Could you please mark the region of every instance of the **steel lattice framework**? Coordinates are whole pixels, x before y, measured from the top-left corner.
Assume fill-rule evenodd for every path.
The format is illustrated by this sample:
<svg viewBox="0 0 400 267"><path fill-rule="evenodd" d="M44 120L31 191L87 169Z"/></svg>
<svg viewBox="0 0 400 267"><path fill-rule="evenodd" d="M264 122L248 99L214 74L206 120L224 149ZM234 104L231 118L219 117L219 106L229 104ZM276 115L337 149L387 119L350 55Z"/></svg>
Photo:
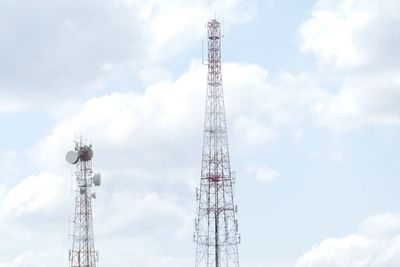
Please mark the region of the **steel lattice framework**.
<svg viewBox="0 0 400 267"><path fill-rule="evenodd" d="M96 267L98 259L98 253L95 249L94 245L92 213L92 205L91 201L96 195L92 192L93 180L92 163L91 159L93 154L91 145L86 145L81 138L75 142L75 151L78 156L75 173L76 183L75 191L76 195L75 202L74 218L73 223L72 248L69 252L69 267Z"/></svg>
<svg viewBox="0 0 400 267"><path fill-rule="evenodd" d="M238 224L236 218L237 207L234 203L234 192L233 188L235 179L234 174L231 170L228 146L221 68L221 29L220 24L215 18L207 23L208 35L208 74L203 147L200 188L196 193L198 204L198 216L195 222L195 230L194 239L196 243L196 267L204 266L209 267L213 266L218 267L239 267L238 245L240 241L240 237L238 233Z"/></svg>

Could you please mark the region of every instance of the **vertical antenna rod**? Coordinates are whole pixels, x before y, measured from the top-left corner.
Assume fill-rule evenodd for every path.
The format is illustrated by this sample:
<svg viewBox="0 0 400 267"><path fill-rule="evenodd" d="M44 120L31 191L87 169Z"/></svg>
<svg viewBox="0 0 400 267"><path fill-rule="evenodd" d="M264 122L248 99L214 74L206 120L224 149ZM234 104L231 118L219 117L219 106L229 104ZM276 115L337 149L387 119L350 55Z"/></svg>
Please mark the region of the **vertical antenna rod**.
<svg viewBox="0 0 400 267"><path fill-rule="evenodd" d="M75 141L75 147L73 151L69 151L66 155L66 160L70 163L76 165L75 177L76 179L76 185L75 189L76 193L74 215L73 237L72 248L69 252L69 267L96 267L98 259L98 253L95 249L94 245L92 213L92 198L96 198L96 194L92 192L92 187L101 185L101 177L99 173L93 174L92 169L92 162L91 160L93 156L92 145L85 144L82 137Z"/></svg>
<svg viewBox="0 0 400 267"><path fill-rule="evenodd" d="M206 103L203 146L200 189L196 191L196 196L198 204L198 216L195 221L195 229L194 240L196 243L196 267L239 267L238 245L240 240L238 232L238 224L236 218L237 207L234 203L234 194L233 189L235 177L230 167L230 162L228 146L225 112L221 70L221 29L220 24L215 18L207 23L208 37L208 70Z"/></svg>

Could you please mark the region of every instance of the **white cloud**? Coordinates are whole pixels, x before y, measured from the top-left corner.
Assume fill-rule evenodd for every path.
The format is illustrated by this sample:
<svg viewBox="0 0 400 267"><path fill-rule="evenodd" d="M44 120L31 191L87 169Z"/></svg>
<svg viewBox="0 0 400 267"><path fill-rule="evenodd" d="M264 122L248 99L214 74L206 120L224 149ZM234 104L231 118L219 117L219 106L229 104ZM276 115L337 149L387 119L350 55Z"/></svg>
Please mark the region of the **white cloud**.
<svg viewBox="0 0 400 267"><path fill-rule="evenodd" d="M387 213L383 214L375 215L369 217L362 223L360 227L360 231L370 236L378 236L387 238L391 238L396 235L400 232L400 215L396 213Z"/></svg>
<svg viewBox="0 0 400 267"><path fill-rule="evenodd" d="M62 178L46 172L44 172L37 175L30 176L20 182L8 191L4 198L4 212L18 215L22 213L29 212L31 213L36 212L41 209L51 207L61 190L60 186L62 182Z"/></svg>
<svg viewBox="0 0 400 267"><path fill-rule="evenodd" d="M268 166L264 166L255 164L252 164L247 167L247 171L250 175L255 176L256 180L257 180L261 183L270 183L275 181L281 177L281 173L275 169L272 168Z"/></svg>
<svg viewBox="0 0 400 267"><path fill-rule="evenodd" d="M125 0L120 2L125 2L139 9L140 19L148 29L151 35L151 41L147 44L151 55L148 59L152 61L155 60L159 63L159 60L182 52L182 48L194 43L205 36L205 25L207 20L211 18L216 14L229 24L250 20L254 15L254 10L251 3L245 3L241 0L224 0L216 2L187 0L189 1L180 0L167 2L158 0L146 1Z"/></svg>
<svg viewBox="0 0 400 267"><path fill-rule="evenodd" d="M337 94L332 94L328 97L321 99L314 104L313 111L315 121L320 125L337 130L349 130L367 126L400 126L400 110L397 104L400 100L400 80L396 74L392 73L381 73L379 74L361 76L345 79L341 88Z"/></svg>
<svg viewBox="0 0 400 267"><path fill-rule="evenodd" d="M314 247L297 261L295 267L345 267L349 266L362 267L394 267L400 265L400 214L386 213L369 217L361 226L357 232L342 238L329 238L324 240Z"/></svg>
<svg viewBox="0 0 400 267"><path fill-rule="evenodd" d="M355 129L370 126L400 126L400 110L398 105L400 98L399 64L400 60L397 45L400 41L400 19L396 10L400 9L400 2L395 0L380 1L372 0L332 0L328 1L318 1L312 11L311 18L305 21L300 30L302 51L314 54L319 67L319 74L322 79L328 80L329 88L337 88L337 92L332 91L312 105L315 122L319 125L339 131Z"/></svg>
<svg viewBox="0 0 400 267"><path fill-rule="evenodd" d="M46 264L49 264L45 266L56 266L62 264L68 264L64 259L64 261L57 259L61 256L65 256L67 253L61 253L57 249L49 248L44 251L37 252L30 250L24 251L13 259L9 261L5 262L6 261L0 261L0 267L23 267L27 266L36 267L42 267ZM53 257L48 257L47 253L48 254L52 254ZM55 258L54 255L58 255Z"/></svg>
<svg viewBox="0 0 400 267"><path fill-rule="evenodd" d="M65 164L63 154L72 147L72 140L75 134L82 134L93 140L95 161L105 169L120 172L131 166L154 170L151 166L155 164L168 167L167 163L179 156L185 155L190 156L193 148L192 138L201 134L203 107L203 101L197 101L204 98L201 81L204 76L201 69L196 68L174 81L165 81L150 85L143 94L133 92L123 93L115 93L91 99L77 112L56 125L52 133L36 146L32 153L35 157L36 161L42 168L46 168L50 165L55 169L62 169ZM197 149L201 149L200 144Z"/></svg>
<svg viewBox="0 0 400 267"><path fill-rule="evenodd" d="M331 0L329 1L318 1L312 11L312 17L303 23L300 31L302 42L301 46L303 51L315 54L319 63L336 70L345 70L348 72L355 68L360 69L366 68L375 70L381 68L385 69L399 66L399 57L395 52L397 48L396 44L400 41L400 32L399 28L400 20L396 11L400 8L399 2L395 0L378 1L374 0Z"/></svg>
<svg viewBox="0 0 400 267"><path fill-rule="evenodd" d="M6 10L7 15L2 16L0 23L0 40L2 44L0 68L0 92L4 95L11 95L7 105L1 105L0 111L17 111L28 107L45 108L50 107L52 112L58 112L60 100L64 103L63 108L104 91L115 88L115 84L132 84L136 81L153 82L153 76L164 78L171 74L167 69L167 60L173 60L177 56L184 56L189 48L203 37L205 32L204 23L216 13L223 17L228 25L238 23L253 16L247 2L240 0L226 0L217 2L186 0L167 1L117 0L108 1L104 0L62 1L43 1L36 3L21 0L13 1L7 0L2 2L2 10Z"/></svg>
<svg viewBox="0 0 400 267"><path fill-rule="evenodd" d="M368 20L371 19L371 13L368 9L369 5L365 4L367 8L360 8L360 5L356 5L356 2L362 3L368 1L319 1L315 6L312 12L312 18L307 21L303 24L301 29L302 45L302 51L314 53L321 62L325 64L331 64L337 68L346 68L363 63L363 57L359 53L357 48L355 32L367 24Z"/></svg>
<svg viewBox="0 0 400 267"><path fill-rule="evenodd" d="M0 102L0 114L3 113L8 113L19 112L23 111L27 109L29 105L26 104L19 100L12 99L10 100L1 99Z"/></svg>
<svg viewBox="0 0 400 267"><path fill-rule="evenodd" d="M201 151L201 141L204 111L206 69L197 62L192 64L189 70L176 80L166 80L150 85L142 94L134 92L116 93L90 99L76 113L57 124L52 133L38 144L32 152L35 161L43 168L53 167L53 171L65 168L62 156L71 146L74 134L90 136L94 144L96 161L107 169L122 173L131 163L151 169L155 162L167 167L167 163L180 162L183 157L185 163L197 158L193 151ZM324 94L314 83L312 78L304 74L297 75L283 74L274 80L269 79L264 69L254 65L242 65L228 62L224 67L226 105L229 136L234 147L246 150L261 148L275 138L282 128L300 126L309 116L308 105Z"/></svg>
<svg viewBox="0 0 400 267"><path fill-rule="evenodd" d="M235 64L225 64L224 71L226 96L228 122L232 122L230 137L232 137L236 144L243 144L242 149L251 149L264 147L279 138L279 133L282 128L296 128L303 127L304 123L311 118L312 106L318 101L328 96L327 92L324 91L319 88L319 81L311 75L304 73L294 74L283 72L274 77L269 77L267 71L259 66L252 64L245 65Z"/></svg>

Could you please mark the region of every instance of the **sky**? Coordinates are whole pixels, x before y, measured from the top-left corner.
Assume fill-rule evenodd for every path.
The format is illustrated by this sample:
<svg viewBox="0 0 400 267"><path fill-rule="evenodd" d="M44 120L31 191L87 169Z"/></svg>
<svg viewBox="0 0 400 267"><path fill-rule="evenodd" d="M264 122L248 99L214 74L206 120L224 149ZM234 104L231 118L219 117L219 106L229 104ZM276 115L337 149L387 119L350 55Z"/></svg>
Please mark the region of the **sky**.
<svg viewBox="0 0 400 267"><path fill-rule="evenodd" d="M193 237L196 208L195 191L199 183L206 87L207 66L202 65L202 47L206 37L205 23L216 16L223 24L222 69L231 164L237 175L235 193L241 242L239 250L241 267L391 267L400 266L400 181L399 177L400 125L400 2L396 0L215 0L102 0L58 1L0 0L0 267L33 267L68 266L68 251L71 247L73 167L65 161L65 153L73 148L74 137L82 135L94 144L93 170L102 174L102 186L96 189L97 198L93 200L95 245L99 252L99 266L185 267L194 265L195 247Z"/></svg>

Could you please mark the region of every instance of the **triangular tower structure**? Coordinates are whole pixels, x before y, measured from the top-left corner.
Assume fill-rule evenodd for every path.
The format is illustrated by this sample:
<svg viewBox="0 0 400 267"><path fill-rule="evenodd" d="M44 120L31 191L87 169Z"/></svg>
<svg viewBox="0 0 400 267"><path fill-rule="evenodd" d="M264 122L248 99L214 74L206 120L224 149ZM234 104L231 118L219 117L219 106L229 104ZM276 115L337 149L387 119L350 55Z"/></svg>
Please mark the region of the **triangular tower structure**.
<svg viewBox="0 0 400 267"><path fill-rule="evenodd" d="M238 233L238 225L236 217L237 207L234 203L234 187L235 175L231 170L228 143L223 92L221 69L221 27L219 22L215 18L207 23L208 37L208 70L206 103L203 148L200 187L196 192L198 204L198 212L195 224L196 260L195 267L239 267L238 245L240 241L240 237Z"/></svg>
<svg viewBox="0 0 400 267"><path fill-rule="evenodd" d="M95 250L93 234L92 203L92 199L96 198L96 194L93 192L93 186L99 186L101 182L101 177L99 173L93 174L92 167L92 160L93 154L92 145L88 145L83 142L83 138L80 138L75 141L75 146L74 150L67 153L66 158L69 163L74 164L76 168L74 176L76 181L75 192L76 195L75 200L74 219L73 221L72 248L69 252L69 267L96 267L98 259L98 251Z"/></svg>

